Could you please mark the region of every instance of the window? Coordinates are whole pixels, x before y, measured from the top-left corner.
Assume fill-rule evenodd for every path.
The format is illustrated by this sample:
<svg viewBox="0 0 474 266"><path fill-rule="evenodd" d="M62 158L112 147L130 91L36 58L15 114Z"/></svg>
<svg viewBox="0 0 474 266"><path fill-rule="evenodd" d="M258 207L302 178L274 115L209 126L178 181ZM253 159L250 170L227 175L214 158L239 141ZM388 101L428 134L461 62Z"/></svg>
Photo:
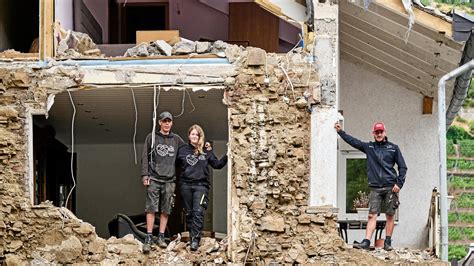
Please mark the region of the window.
<svg viewBox="0 0 474 266"><path fill-rule="evenodd" d="M358 191L361 191L369 193L370 190L368 186L367 175L367 162L366 155L361 152L355 151L341 151L339 167L338 188L339 215L340 219L357 219L356 211L352 209L352 202L357 197Z"/></svg>

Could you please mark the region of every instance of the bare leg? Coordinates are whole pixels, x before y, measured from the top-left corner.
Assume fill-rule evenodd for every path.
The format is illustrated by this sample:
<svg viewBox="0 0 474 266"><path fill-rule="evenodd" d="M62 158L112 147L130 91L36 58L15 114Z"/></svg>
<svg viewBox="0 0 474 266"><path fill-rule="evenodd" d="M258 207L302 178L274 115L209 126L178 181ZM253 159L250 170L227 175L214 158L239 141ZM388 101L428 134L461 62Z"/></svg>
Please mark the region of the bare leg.
<svg viewBox="0 0 474 266"><path fill-rule="evenodd" d="M393 233L394 227L394 215L386 215L386 236L390 236L391 237Z"/></svg>
<svg viewBox="0 0 474 266"><path fill-rule="evenodd" d="M368 217L368 221L366 229L366 237L364 237L370 241L372 237L374 231L376 227L377 214L371 214L369 213Z"/></svg>
<svg viewBox="0 0 474 266"><path fill-rule="evenodd" d="M147 233L152 233L153 229L154 222L155 218L155 213L146 213L146 223Z"/></svg>
<svg viewBox="0 0 474 266"><path fill-rule="evenodd" d="M164 233L167 225L169 215L164 213L161 213L160 216L160 222L159 231L160 233Z"/></svg>

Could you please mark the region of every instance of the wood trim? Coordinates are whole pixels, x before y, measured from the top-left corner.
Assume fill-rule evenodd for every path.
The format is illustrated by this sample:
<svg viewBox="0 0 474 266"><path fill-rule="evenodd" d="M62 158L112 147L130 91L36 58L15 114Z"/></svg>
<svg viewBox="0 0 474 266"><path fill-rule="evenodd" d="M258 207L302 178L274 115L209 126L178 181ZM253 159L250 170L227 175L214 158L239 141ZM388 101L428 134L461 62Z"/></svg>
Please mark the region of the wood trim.
<svg viewBox="0 0 474 266"><path fill-rule="evenodd" d="M54 58L54 6L55 0L40 0L40 15L39 46L39 56L40 60L44 60L47 58Z"/></svg>
<svg viewBox="0 0 474 266"><path fill-rule="evenodd" d="M432 114L433 106L433 97L424 96L423 101L423 110L422 114Z"/></svg>

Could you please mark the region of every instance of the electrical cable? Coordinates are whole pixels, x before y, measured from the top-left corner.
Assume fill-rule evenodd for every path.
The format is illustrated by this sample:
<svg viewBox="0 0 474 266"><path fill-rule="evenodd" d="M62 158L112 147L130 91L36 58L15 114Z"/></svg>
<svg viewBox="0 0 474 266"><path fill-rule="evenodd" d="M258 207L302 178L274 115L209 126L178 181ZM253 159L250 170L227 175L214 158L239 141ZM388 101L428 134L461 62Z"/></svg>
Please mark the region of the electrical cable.
<svg viewBox="0 0 474 266"><path fill-rule="evenodd" d="M191 96L188 90L185 89L187 94L188 94L189 99L191 104L193 108L189 113L190 113L194 112L196 108L195 107L191 98Z"/></svg>
<svg viewBox="0 0 474 266"><path fill-rule="evenodd" d="M137 124L138 117L137 106L135 96L133 89L134 88L130 88L132 95L134 105L135 115L134 131L133 138L134 159L135 165L137 165L138 164L137 159L136 142Z"/></svg>
<svg viewBox="0 0 474 266"><path fill-rule="evenodd" d="M183 93L182 102L181 113L179 115L175 115L175 117L180 117L184 112L184 105L186 93L186 88L184 88Z"/></svg>
<svg viewBox="0 0 474 266"><path fill-rule="evenodd" d="M71 177L73 182L73 186L68 194L67 198L66 199L65 206L67 209L69 199L76 186L76 185L73 168L74 158L74 126L76 111L75 105L71 94L69 90L67 90L73 109L73 113L71 125L71 159L70 163L71 173Z"/></svg>

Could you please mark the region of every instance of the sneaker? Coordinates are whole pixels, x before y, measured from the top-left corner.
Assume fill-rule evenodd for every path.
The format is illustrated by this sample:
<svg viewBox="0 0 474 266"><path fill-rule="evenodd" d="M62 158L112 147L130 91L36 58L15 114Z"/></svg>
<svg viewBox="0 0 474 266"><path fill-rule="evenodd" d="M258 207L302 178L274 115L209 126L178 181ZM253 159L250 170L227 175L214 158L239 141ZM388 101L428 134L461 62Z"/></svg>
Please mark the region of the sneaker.
<svg viewBox="0 0 474 266"><path fill-rule="evenodd" d="M371 240L365 239L363 241L359 243L355 243L353 246L353 248L360 249L369 250L370 246L370 241Z"/></svg>
<svg viewBox="0 0 474 266"><path fill-rule="evenodd" d="M158 236L157 245L161 248L166 248L168 246L166 242L165 241L164 235L159 234L161 235Z"/></svg>
<svg viewBox="0 0 474 266"><path fill-rule="evenodd" d="M146 254L150 252L151 250L152 240L152 236L153 235L147 234L145 238L145 241L143 245L143 253Z"/></svg>
<svg viewBox="0 0 474 266"><path fill-rule="evenodd" d="M389 251L393 250L393 247L391 245L391 238L389 241L387 238L384 242L384 249L385 251Z"/></svg>
<svg viewBox="0 0 474 266"><path fill-rule="evenodd" d="M199 247L199 241L200 243L199 239L195 238L193 238L191 242L190 248L192 251L196 251Z"/></svg>

